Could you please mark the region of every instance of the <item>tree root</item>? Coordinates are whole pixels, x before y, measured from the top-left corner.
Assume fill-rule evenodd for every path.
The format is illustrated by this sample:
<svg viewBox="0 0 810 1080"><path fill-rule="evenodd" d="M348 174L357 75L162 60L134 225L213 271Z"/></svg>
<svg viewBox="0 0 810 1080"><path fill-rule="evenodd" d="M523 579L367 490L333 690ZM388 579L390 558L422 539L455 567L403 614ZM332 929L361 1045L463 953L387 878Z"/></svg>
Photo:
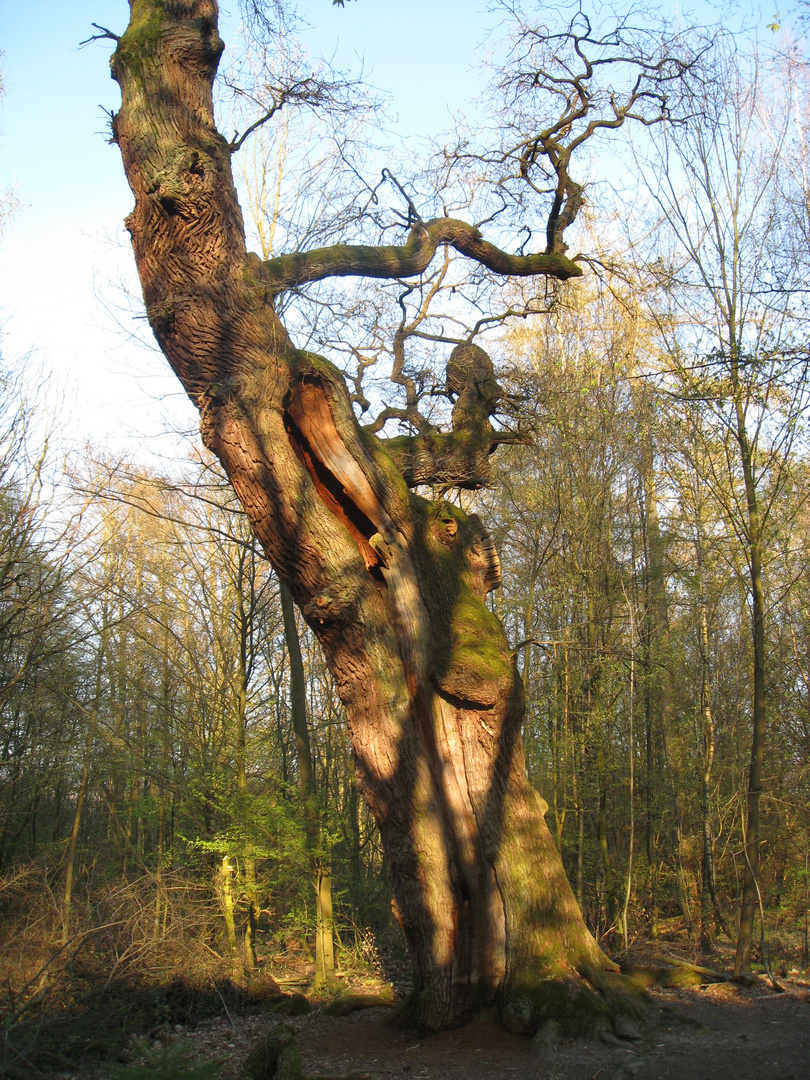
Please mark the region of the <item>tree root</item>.
<svg viewBox="0 0 810 1080"><path fill-rule="evenodd" d="M471 1000L465 1013L456 1017L455 1024L462 1024L475 1018L490 1015L512 1033L533 1036L544 1030L542 1038L552 1043L561 1038L606 1037L637 1038L637 1025L643 1025L650 1010L650 1003L644 983L616 970L587 967L550 971L547 963L538 963L524 969L514 977L506 990L496 997L491 994L477 1001ZM396 1007L389 1019L393 1027L421 1030L440 1030L429 1021L435 1012L423 991L414 990ZM618 1017L627 1021L626 1030L616 1030Z"/></svg>
<svg viewBox="0 0 810 1080"><path fill-rule="evenodd" d="M715 983L733 983L744 986L758 985L762 981L760 976L748 972L733 974L721 972L676 958L664 955L657 958L667 967L654 968L634 967L622 962L622 972L633 979L647 989L668 987L677 988L684 988ZM781 992L782 988L777 986L776 991Z"/></svg>
<svg viewBox="0 0 810 1080"><path fill-rule="evenodd" d="M585 969L555 978L533 972L529 969L518 976L507 993L501 1011L503 1024L510 1032L532 1035L551 1042L558 1038L583 1038L598 1037L639 1038L638 1025L644 1025L650 1010L650 1004L644 985L632 977L612 971Z"/></svg>

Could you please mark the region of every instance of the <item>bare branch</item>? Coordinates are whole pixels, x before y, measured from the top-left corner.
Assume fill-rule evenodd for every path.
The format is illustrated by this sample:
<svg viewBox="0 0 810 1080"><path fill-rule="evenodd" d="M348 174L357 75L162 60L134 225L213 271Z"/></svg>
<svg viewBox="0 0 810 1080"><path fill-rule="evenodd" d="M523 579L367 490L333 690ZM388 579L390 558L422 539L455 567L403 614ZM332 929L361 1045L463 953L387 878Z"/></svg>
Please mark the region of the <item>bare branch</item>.
<svg viewBox="0 0 810 1080"><path fill-rule="evenodd" d="M280 290L327 278L357 276L388 279L407 278L420 274L429 266L439 246L447 245L491 270L505 276L526 276L543 275L561 280L582 276L582 270L575 262L560 254L546 252L527 255L510 255L484 239L477 228L457 219L438 218L413 226L405 244L400 246L335 245L306 252L297 252L267 260L264 264L266 279Z"/></svg>
<svg viewBox="0 0 810 1080"><path fill-rule="evenodd" d="M104 40L114 40L117 44L120 40L120 36L106 28L94 22L90 25L101 32L94 35L78 43L80 48L85 46L95 41Z"/></svg>
<svg viewBox="0 0 810 1080"><path fill-rule="evenodd" d="M632 14L611 18L601 29L594 26L579 4L565 12L563 29L539 22L536 14L519 0L501 0L500 5L515 22L507 65L496 74L490 93L497 101L500 123L494 133L500 145L478 147L475 134L445 152L448 165L482 166L484 182L508 198L525 228L529 192L551 202L545 214L546 252L565 255L564 231L573 223L584 202L584 185L572 177L572 160L584 144L606 131L622 127L628 121L637 121L646 126L673 119L669 98L697 61L696 49L661 27L631 25Z"/></svg>

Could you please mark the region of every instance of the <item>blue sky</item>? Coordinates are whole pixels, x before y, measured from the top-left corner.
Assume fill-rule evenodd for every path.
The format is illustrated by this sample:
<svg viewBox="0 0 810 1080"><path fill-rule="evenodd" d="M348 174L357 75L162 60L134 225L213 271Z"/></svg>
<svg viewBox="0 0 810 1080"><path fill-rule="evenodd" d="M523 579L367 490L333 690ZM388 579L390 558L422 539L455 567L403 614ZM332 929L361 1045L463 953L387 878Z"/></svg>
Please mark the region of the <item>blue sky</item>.
<svg viewBox="0 0 810 1080"><path fill-rule="evenodd" d="M92 32L93 21L120 33L127 23L127 0L0 0L0 50L7 94L0 105L0 189L15 182L22 209L0 240L0 346L8 358L34 351L54 375L53 385L64 391L66 405L52 404L70 415L69 431L76 441L92 436L122 450L143 444L162 427L161 407L180 424L193 425L193 412L160 359L128 340L128 331L144 334L144 322L127 314L124 289L139 295L128 239L120 224L133 205L116 148L105 141L105 111L118 107L118 92L108 72L109 42L78 47ZM340 69L359 68L361 56L370 82L391 96L391 110L403 135L434 135L448 127L451 114L480 91L485 77L475 65L475 48L498 22L482 0L348 0L342 10L327 0L299 0L299 12L312 26L302 35L312 53L329 55ZM236 0L223 0L220 30L227 45L238 28Z"/></svg>
<svg viewBox="0 0 810 1080"><path fill-rule="evenodd" d="M33 350L54 376L55 399L51 406L70 414L69 431L75 441L93 437L125 451L161 429L161 402L179 423L192 424L193 414L162 362L128 340L127 331L144 332L143 322L128 317L122 287L138 293L129 243L120 223L133 205L116 148L105 141L105 110L117 108L119 97L108 68L109 42L78 47L92 32L93 21L120 34L129 15L126 0L0 0L0 47L6 94L0 105L0 188L14 182L22 209L0 239L0 314L3 355L12 358ZM333 57L337 66L359 68L361 55L373 84L391 94L392 110L404 132L436 133L449 125L449 107L458 108L481 86L481 75L471 69L471 51L493 20L478 11L474 0L356 0L340 10L328 0L303 0L299 10L312 27L303 34L311 51ZM222 4L221 33L227 44L237 31L236 4Z"/></svg>

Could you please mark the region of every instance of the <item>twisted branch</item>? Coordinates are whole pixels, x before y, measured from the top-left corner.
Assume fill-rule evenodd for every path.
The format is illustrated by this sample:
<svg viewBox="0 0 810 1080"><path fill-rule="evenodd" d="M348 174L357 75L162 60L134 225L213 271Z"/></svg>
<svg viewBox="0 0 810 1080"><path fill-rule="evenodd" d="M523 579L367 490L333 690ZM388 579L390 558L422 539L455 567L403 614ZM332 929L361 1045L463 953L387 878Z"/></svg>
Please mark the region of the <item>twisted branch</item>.
<svg viewBox="0 0 810 1080"><path fill-rule="evenodd" d="M582 276L583 270L572 260L558 253L539 253L528 255L510 255L484 239L477 227L454 218L436 218L425 223L416 222L403 246L335 245L306 252L291 253L268 260L264 263L264 277L274 286L281 290L332 277L356 276L393 279L412 277L422 273L430 264L439 246L447 245L491 270L505 276L524 276L543 275L561 280Z"/></svg>

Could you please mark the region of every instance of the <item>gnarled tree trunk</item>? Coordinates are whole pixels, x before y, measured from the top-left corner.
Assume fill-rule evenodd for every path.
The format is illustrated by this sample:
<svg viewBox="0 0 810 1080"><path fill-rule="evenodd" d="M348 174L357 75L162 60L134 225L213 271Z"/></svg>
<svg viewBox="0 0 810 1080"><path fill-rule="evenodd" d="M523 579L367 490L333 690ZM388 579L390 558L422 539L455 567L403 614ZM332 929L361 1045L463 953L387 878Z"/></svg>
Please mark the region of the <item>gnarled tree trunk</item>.
<svg viewBox="0 0 810 1080"><path fill-rule="evenodd" d="M379 824L393 880L394 908L410 946L416 986L405 1013L415 1022L437 1030L496 1002L512 1029L533 1030L544 1017L557 1017L569 1030L616 1007L614 967L588 933L544 821L545 805L526 780L522 742L523 694L502 627L483 601L500 580L497 556L479 521L446 501L428 502L412 494L407 484L479 470L483 454L470 455L470 439L497 441L488 422L494 381L481 377L482 350L457 355L448 371L457 395L453 432L438 440L384 441L358 427L341 374L323 358L295 348L274 310L274 296L284 287L319 277L359 274L384 278L419 272L439 245L449 243L499 272L574 277L580 270L559 251L523 257L504 255L461 222L444 219L417 224L402 248L337 247L261 261L246 251L242 219L231 175L230 148L213 124L211 86L223 46L217 34L215 0L131 0L131 21L111 60L123 99L113 127L136 203L128 221L150 324L168 361L200 412L203 441L220 458L271 562L320 640L347 711L359 785Z"/></svg>

